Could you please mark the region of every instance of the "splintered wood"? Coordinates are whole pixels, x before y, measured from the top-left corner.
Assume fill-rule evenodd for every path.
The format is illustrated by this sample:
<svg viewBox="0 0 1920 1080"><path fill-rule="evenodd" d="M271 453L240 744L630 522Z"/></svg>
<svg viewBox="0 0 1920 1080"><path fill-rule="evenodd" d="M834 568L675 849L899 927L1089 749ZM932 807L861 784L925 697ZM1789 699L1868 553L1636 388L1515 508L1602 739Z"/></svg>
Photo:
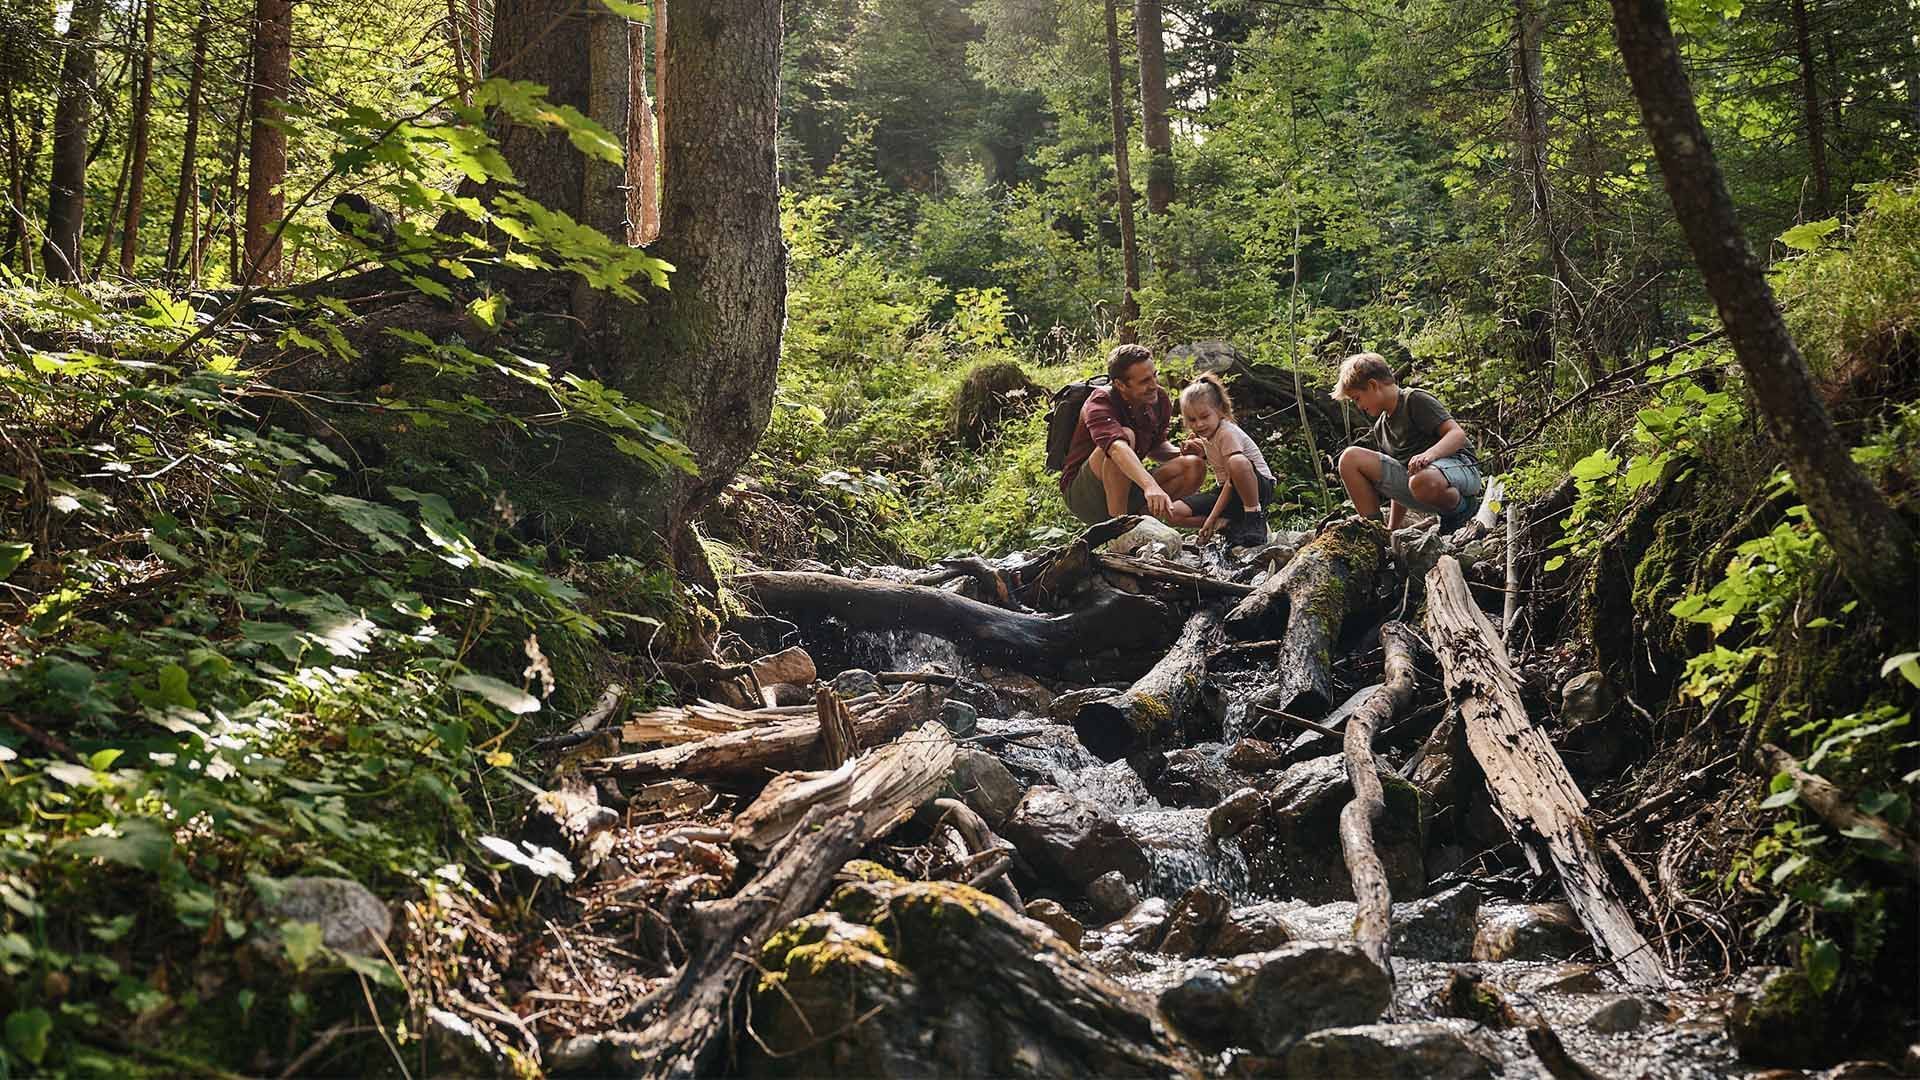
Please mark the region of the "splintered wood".
<svg viewBox="0 0 1920 1080"><path fill-rule="evenodd" d="M1537 872L1543 872L1542 855L1556 868L1575 913L1630 981L1652 986L1671 984L1659 958L1637 928L1605 868L1584 798L1547 736L1528 721L1517 679L1498 635L1472 598L1458 561L1445 555L1427 576L1427 625L1433 648L1442 661L1445 686L1465 723L1468 746L1483 771L1496 811Z"/></svg>
<svg viewBox="0 0 1920 1080"><path fill-rule="evenodd" d="M785 772L771 780L758 798L735 818L733 843L754 852L764 852L784 838L813 807L822 806L859 817L863 833L882 834L935 796L952 768L957 746L943 724L933 720L896 740L828 771Z"/></svg>
<svg viewBox="0 0 1920 1080"><path fill-rule="evenodd" d="M639 780L674 778L756 781L769 772L810 766L823 735L814 706L805 706L799 715L788 713L765 722L687 742L602 759L582 766L584 771ZM945 694L916 684L853 716L853 729L859 745L875 745L936 716Z"/></svg>

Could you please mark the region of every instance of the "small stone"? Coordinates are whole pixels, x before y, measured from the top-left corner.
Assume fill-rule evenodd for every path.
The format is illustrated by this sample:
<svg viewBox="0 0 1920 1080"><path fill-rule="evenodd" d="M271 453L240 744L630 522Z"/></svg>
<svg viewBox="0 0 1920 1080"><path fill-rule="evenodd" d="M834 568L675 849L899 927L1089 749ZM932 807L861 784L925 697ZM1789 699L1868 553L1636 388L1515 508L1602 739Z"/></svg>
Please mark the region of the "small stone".
<svg viewBox="0 0 1920 1080"><path fill-rule="evenodd" d="M1597 721L1613 709L1617 694L1605 676L1600 671L1588 671L1572 677L1562 686L1560 719L1563 727L1568 728Z"/></svg>
<svg viewBox="0 0 1920 1080"><path fill-rule="evenodd" d="M1225 759L1227 766L1244 773L1259 773L1275 770L1284 766L1284 758L1279 750L1267 741L1253 738L1242 738L1228 752Z"/></svg>
<svg viewBox="0 0 1920 1080"><path fill-rule="evenodd" d="M877 678L872 672L862 669L850 668L835 675L831 681L831 685L836 694L844 700L869 694L879 694L882 688Z"/></svg>
<svg viewBox="0 0 1920 1080"><path fill-rule="evenodd" d="M956 753L948 784L960 800L976 812L994 829L1000 828L1018 805L1024 791L1003 762L992 755L978 749L966 748Z"/></svg>
<svg viewBox="0 0 1920 1080"><path fill-rule="evenodd" d="M1232 910L1215 935L1209 950L1212 955L1226 957L1271 950L1299 939L1301 933L1285 916L1285 904L1265 903Z"/></svg>
<svg viewBox="0 0 1920 1080"><path fill-rule="evenodd" d="M1201 883L1190 888L1172 908L1166 923L1167 929L1158 951L1171 956L1190 957L1205 952L1230 909L1231 901L1223 891L1209 883Z"/></svg>
<svg viewBox="0 0 1920 1080"><path fill-rule="evenodd" d="M1186 539L1177 529L1151 516L1144 516L1138 526L1107 543L1104 550L1111 554L1172 558L1180 554Z"/></svg>
<svg viewBox="0 0 1920 1080"><path fill-rule="evenodd" d="M1442 962L1465 960L1471 956L1482 899L1480 891L1470 884L1461 884L1434 896L1424 898L1406 905L1395 905L1392 918L1391 941L1393 951L1396 955Z"/></svg>
<svg viewBox="0 0 1920 1080"><path fill-rule="evenodd" d="M1163 935L1168 912L1167 901L1158 897L1150 897L1140 903L1130 912L1099 930L1100 937L1105 944L1143 950L1150 949Z"/></svg>
<svg viewBox="0 0 1920 1080"><path fill-rule="evenodd" d="M1185 748L1165 753L1163 766L1157 770L1149 787L1153 795L1164 805L1183 808L1212 807L1223 801L1240 781L1225 766L1200 750Z"/></svg>
<svg viewBox="0 0 1920 1080"><path fill-rule="evenodd" d="M1256 788L1244 787L1234 792L1210 811L1208 817L1208 834L1215 840L1225 839L1237 835L1256 820L1265 806L1265 798Z"/></svg>
<svg viewBox="0 0 1920 1080"><path fill-rule="evenodd" d="M1030 788L1005 823L1003 834L1041 876L1081 888L1108 871L1117 870L1131 880L1144 879L1150 867L1140 846L1104 808L1055 787L1043 785Z"/></svg>
<svg viewBox="0 0 1920 1080"><path fill-rule="evenodd" d="M1136 891L1124 874L1117 870L1105 873L1088 885L1085 895L1092 905L1096 917L1104 921L1118 919L1134 909L1140 901Z"/></svg>
<svg viewBox="0 0 1920 1080"><path fill-rule="evenodd" d="M1472 950L1472 960L1491 962L1515 960L1566 960L1579 953L1591 950L1593 942L1569 905L1563 902L1541 904L1505 905L1482 910Z"/></svg>
<svg viewBox="0 0 1920 1080"><path fill-rule="evenodd" d="M1178 1030L1203 1049L1214 1053L1232 1044L1272 1057L1283 1053L1304 1035L1324 1028L1376 1021L1391 1001L1391 986L1386 974L1353 945L1346 943L1296 942L1268 952L1246 955L1227 962L1214 977L1199 975L1161 997L1163 1011Z"/></svg>
<svg viewBox="0 0 1920 1080"><path fill-rule="evenodd" d="M1472 1045L1464 1036L1441 1022L1401 1024L1380 1024L1315 1031L1299 1041L1286 1054L1287 1075L1296 1077L1365 1076L1415 1076L1430 1080L1472 1080L1491 1076L1495 1058Z"/></svg>
<svg viewBox="0 0 1920 1080"><path fill-rule="evenodd" d="M1620 995L1609 1000L1589 1015L1585 1022L1588 1030L1601 1034L1620 1034L1637 1030L1644 1022L1647 1012L1645 1003L1639 998L1628 995Z"/></svg>
<svg viewBox="0 0 1920 1080"><path fill-rule="evenodd" d="M359 883L350 879L327 877L294 877L278 881L266 906L268 913L277 920L313 923L320 925L323 944L334 950L369 957L382 955L383 945L392 928L392 917L386 905Z"/></svg>
<svg viewBox="0 0 1920 1080"><path fill-rule="evenodd" d="M1081 946L1084 935L1084 927L1065 910L1057 901L1042 898L1028 902L1025 906L1025 914L1030 918L1045 925L1062 939L1077 949Z"/></svg>
<svg viewBox="0 0 1920 1080"><path fill-rule="evenodd" d="M972 734L978 726L979 710L966 702L950 698L942 704L939 719L952 735L958 738L963 738Z"/></svg>

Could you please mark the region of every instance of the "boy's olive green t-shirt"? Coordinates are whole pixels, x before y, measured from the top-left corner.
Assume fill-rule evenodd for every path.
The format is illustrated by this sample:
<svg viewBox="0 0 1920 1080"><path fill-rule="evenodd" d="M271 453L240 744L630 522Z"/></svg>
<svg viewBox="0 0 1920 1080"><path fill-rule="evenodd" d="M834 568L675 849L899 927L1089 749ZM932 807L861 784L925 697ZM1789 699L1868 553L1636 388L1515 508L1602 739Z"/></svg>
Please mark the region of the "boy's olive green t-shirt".
<svg viewBox="0 0 1920 1080"><path fill-rule="evenodd" d="M1432 395L1422 390L1410 390L1402 387L1398 407L1391 412L1381 414L1376 420L1373 430L1374 439L1381 452L1405 464L1413 457L1431 448L1440 438L1440 427L1452 417L1447 408ZM1469 443L1454 454L1470 462L1475 460Z"/></svg>

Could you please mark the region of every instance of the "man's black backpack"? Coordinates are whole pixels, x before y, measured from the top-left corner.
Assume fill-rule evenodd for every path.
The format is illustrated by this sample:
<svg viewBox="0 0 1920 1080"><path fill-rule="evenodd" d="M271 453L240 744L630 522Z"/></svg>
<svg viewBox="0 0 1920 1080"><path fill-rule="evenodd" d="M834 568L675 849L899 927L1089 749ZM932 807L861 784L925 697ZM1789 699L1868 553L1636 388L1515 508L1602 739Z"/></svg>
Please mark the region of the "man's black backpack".
<svg viewBox="0 0 1920 1080"><path fill-rule="evenodd" d="M1111 378L1106 375L1098 375L1088 379L1067 384L1052 395L1047 416L1046 464L1049 471L1062 471L1071 446L1073 435L1084 403L1095 389L1111 385Z"/></svg>

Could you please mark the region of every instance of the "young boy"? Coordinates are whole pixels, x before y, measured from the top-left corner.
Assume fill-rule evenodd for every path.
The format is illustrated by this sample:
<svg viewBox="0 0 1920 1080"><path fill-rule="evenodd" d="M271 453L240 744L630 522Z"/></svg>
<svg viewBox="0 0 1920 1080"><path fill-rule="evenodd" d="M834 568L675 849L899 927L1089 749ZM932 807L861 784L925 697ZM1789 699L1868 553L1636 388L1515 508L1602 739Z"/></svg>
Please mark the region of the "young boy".
<svg viewBox="0 0 1920 1080"><path fill-rule="evenodd" d="M1376 418L1372 433L1379 452L1355 446L1345 449L1339 460L1339 470L1347 492L1359 516L1376 518L1382 500L1392 500L1387 522L1389 529L1399 529L1406 506L1440 516L1441 530L1450 532L1464 524L1476 512L1483 485L1467 435L1443 404L1425 391L1403 389L1387 362L1376 353L1359 353L1343 361L1332 398L1352 400L1366 415Z"/></svg>

